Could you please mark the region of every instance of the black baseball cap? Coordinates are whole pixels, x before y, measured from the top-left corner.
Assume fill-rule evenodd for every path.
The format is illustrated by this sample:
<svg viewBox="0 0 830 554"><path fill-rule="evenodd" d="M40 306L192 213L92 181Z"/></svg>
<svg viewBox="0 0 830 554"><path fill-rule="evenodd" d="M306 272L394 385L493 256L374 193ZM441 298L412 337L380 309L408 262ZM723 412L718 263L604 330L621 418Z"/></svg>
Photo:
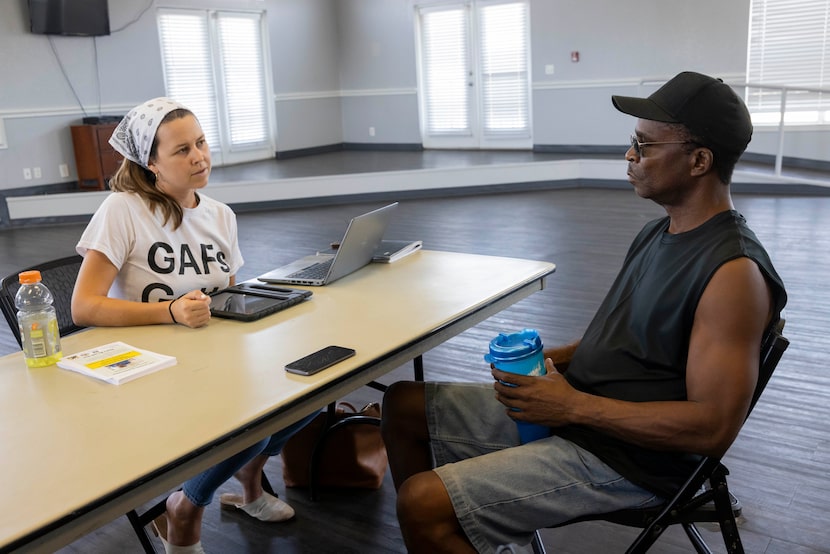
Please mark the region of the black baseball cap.
<svg viewBox="0 0 830 554"><path fill-rule="evenodd" d="M643 119L662 122L682 124L703 141L705 146L715 151L739 154L743 152L751 139L753 128L749 112L744 103L731 88L720 79L693 72L682 72L675 76L647 98L620 96L612 96L613 105L621 112Z"/></svg>

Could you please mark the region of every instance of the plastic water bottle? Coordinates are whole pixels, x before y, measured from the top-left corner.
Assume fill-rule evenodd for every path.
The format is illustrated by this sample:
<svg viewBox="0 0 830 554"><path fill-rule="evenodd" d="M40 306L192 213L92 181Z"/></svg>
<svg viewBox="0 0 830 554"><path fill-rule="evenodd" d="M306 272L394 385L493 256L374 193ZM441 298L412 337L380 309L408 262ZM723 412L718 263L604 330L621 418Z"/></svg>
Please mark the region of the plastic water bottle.
<svg viewBox="0 0 830 554"><path fill-rule="evenodd" d="M62 358L59 328L55 309L53 305L53 296L46 286L41 282L41 275L38 270L20 272L19 277L20 287L15 297L15 304L18 310L18 321L24 357L29 367L42 367L54 364Z"/></svg>
<svg viewBox="0 0 830 554"><path fill-rule="evenodd" d="M546 371L544 364L543 345L537 331L533 329L525 329L516 333L501 333L489 342L489 353L484 356L485 360L493 365L498 369L506 372L534 376L544 375ZM551 432L550 428L534 423L522 421L517 421L519 436L522 444L550 436Z"/></svg>

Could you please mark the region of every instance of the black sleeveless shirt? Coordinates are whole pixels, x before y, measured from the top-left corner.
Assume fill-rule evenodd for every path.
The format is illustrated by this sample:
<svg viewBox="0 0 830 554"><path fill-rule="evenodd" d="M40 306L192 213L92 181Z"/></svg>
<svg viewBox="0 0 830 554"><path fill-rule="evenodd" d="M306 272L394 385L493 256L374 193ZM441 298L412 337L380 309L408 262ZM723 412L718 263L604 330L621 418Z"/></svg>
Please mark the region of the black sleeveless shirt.
<svg viewBox="0 0 830 554"><path fill-rule="evenodd" d="M628 401L669 401L686 399L685 376L690 337L696 308L705 288L718 268L726 262L741 257L748 257L758 265L772 290L774 321L787 302L784 286L762 245L740 214L727 210L687 233L668 234L669 218L665 217L647 224L632 243L621 270L582 339L565 374L569 383L579 390L596 395ZM673 496L700 458L696 455L652 450L637 446L590 428L579 426L567 426L554 430L557 434L592 452L627 479L662 496Z"/></svg>

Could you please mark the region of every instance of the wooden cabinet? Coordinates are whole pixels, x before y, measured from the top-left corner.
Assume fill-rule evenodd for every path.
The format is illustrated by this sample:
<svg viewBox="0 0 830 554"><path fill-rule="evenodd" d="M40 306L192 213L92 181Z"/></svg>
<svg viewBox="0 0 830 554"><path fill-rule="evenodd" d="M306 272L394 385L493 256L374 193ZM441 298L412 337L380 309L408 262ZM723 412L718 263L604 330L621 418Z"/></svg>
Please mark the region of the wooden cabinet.
<svg viewBox="0 0 830 554"><path fill-rule="evenodd" d="M88 124L71 126L71 132L75 156L79 188L89 190L105 190L107 181L116 171L120 165L123 157L112 148L108 141L118 123L108 123L106 124Z"/></svg>

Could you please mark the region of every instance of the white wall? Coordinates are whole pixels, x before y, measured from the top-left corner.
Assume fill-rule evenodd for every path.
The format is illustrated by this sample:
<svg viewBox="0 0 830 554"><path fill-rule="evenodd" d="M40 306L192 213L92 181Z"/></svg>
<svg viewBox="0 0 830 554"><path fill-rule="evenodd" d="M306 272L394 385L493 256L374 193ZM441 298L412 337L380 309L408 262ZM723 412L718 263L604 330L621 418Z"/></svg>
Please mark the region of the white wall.
<svg viewBox="0 0 830 554"><path fill-rule="evenodd" d="M159 62L159 43L152 9L134 24L123 31L104 37L50 37L28 33L28 14L25 0L0 2L0 118L4 119L8 148L0 150L0 189L75 181L74 160L69 125L78 123L84 115L99 115L103 113L123 113L131 106L145 99L162 94L164 90L162 71ZM116 29L137 16L145 2L137 3L121 0L110 0L111 29ZM21 170L25 167L41 167L42 178L25 181ZM61 178L58 167L62 162L70 166L70 177Z"/></svg>
<svg viewBox="0 0 830 554"><path fill-rule="evenodd" d="M339 47L340 83L343 94L343 141L350 143L400 143L421 144L418 116L416 62L414 28L414 9L408 0L339 0L336 4L340 40ZM375 129L374 137L369 136L369 126Z"/></svg>
<svg viewBox="0 0 830 554"><path fill-rule="evenodd" d="M69 127L86 115L121 114L146 99L165 94L156 19L156 8L194 6L193 0L108 0L112 31L127 27L104 37L50 37L29 33L26 0L2 0L0 7L0 114L5 130L7 148L0 148L0 190L77 181ZM278 129L278 150L289 150L342 142L337 23L333 0L199 0L198 6L231 9L266 10L268 15L270 56L274 80ZM22 170L26 168L41 167L42 179L24 180ZM64 162L71 168L69 177L61 178L58 166ZM67 76L61 71L58 59L63 63ZM50 40L58 53L53 53Z"/></svg>
<svg viewBox="0 0 830 554"><path fill-rule="evenodd" d="M276 102L277 134L277 151L286 151L342 143L340 91L340 70L338 61L339 39L339 28L335 10L336 0L272 0L264 3L268 12L270 57Z"/></svg>
<svg viewBox="0 0 830 554"><path fill-rule="evenodd" d="M634 126L633 119L616 111L610 101L611 94L634 95L648 94L653 89L640 89L639 82L643 79L664 80L683 70L693 70L725 78L736 76L742 81L746 64L749 0L702 0L694 3L681 0L609 2L601 0L559 0L553 3L540 0L532 3L532 47L534 115L534 143L546 145L576 144L580 145L625 143ZM549 64L554 64L554 75L546 75L544 67ZM571 51L579 51L579 63L571 62Z"/></svg>
<svg viewBox="0 0 830 554"><path fill-rule="evenodd" d="M639 86L643 79L665 80L681 70L691 69L723 77L730 82L742 82L745 71L749 0L629 0L621 3L604 0L531 0L531 17L534 145L624 145L634 123L615 111L610 104L610 94L647 94L654 86ZM199 6L267 10L278 152L342 143L419 143L413 0L200 0ZM189 0L109 0L112 29L123 27L149 7L135 22L110 36L97 38L55 37L51 39L67 72L64 78L46 36L28 33L26 0L0 1L0 118L8 147L0 149L0 190L76 181L69 127L83 117L75 92L87 114L122 114L138 102L165 93L155 21L157 7L194 5ZM787 136L785 155L830 161L829 133L811 131ZM773 154L778 144L775 130L756 129L756 137L748 151ZM23 167L41 167L42 179L24 181ZM62 179L57 171L60 163L68 163L71 176ZM580 62L570 62L570 51L580 51ZM554 65L554 75L545 74L545 66ZM375 137L369 136L368 127L375 127Z"/></svg>

